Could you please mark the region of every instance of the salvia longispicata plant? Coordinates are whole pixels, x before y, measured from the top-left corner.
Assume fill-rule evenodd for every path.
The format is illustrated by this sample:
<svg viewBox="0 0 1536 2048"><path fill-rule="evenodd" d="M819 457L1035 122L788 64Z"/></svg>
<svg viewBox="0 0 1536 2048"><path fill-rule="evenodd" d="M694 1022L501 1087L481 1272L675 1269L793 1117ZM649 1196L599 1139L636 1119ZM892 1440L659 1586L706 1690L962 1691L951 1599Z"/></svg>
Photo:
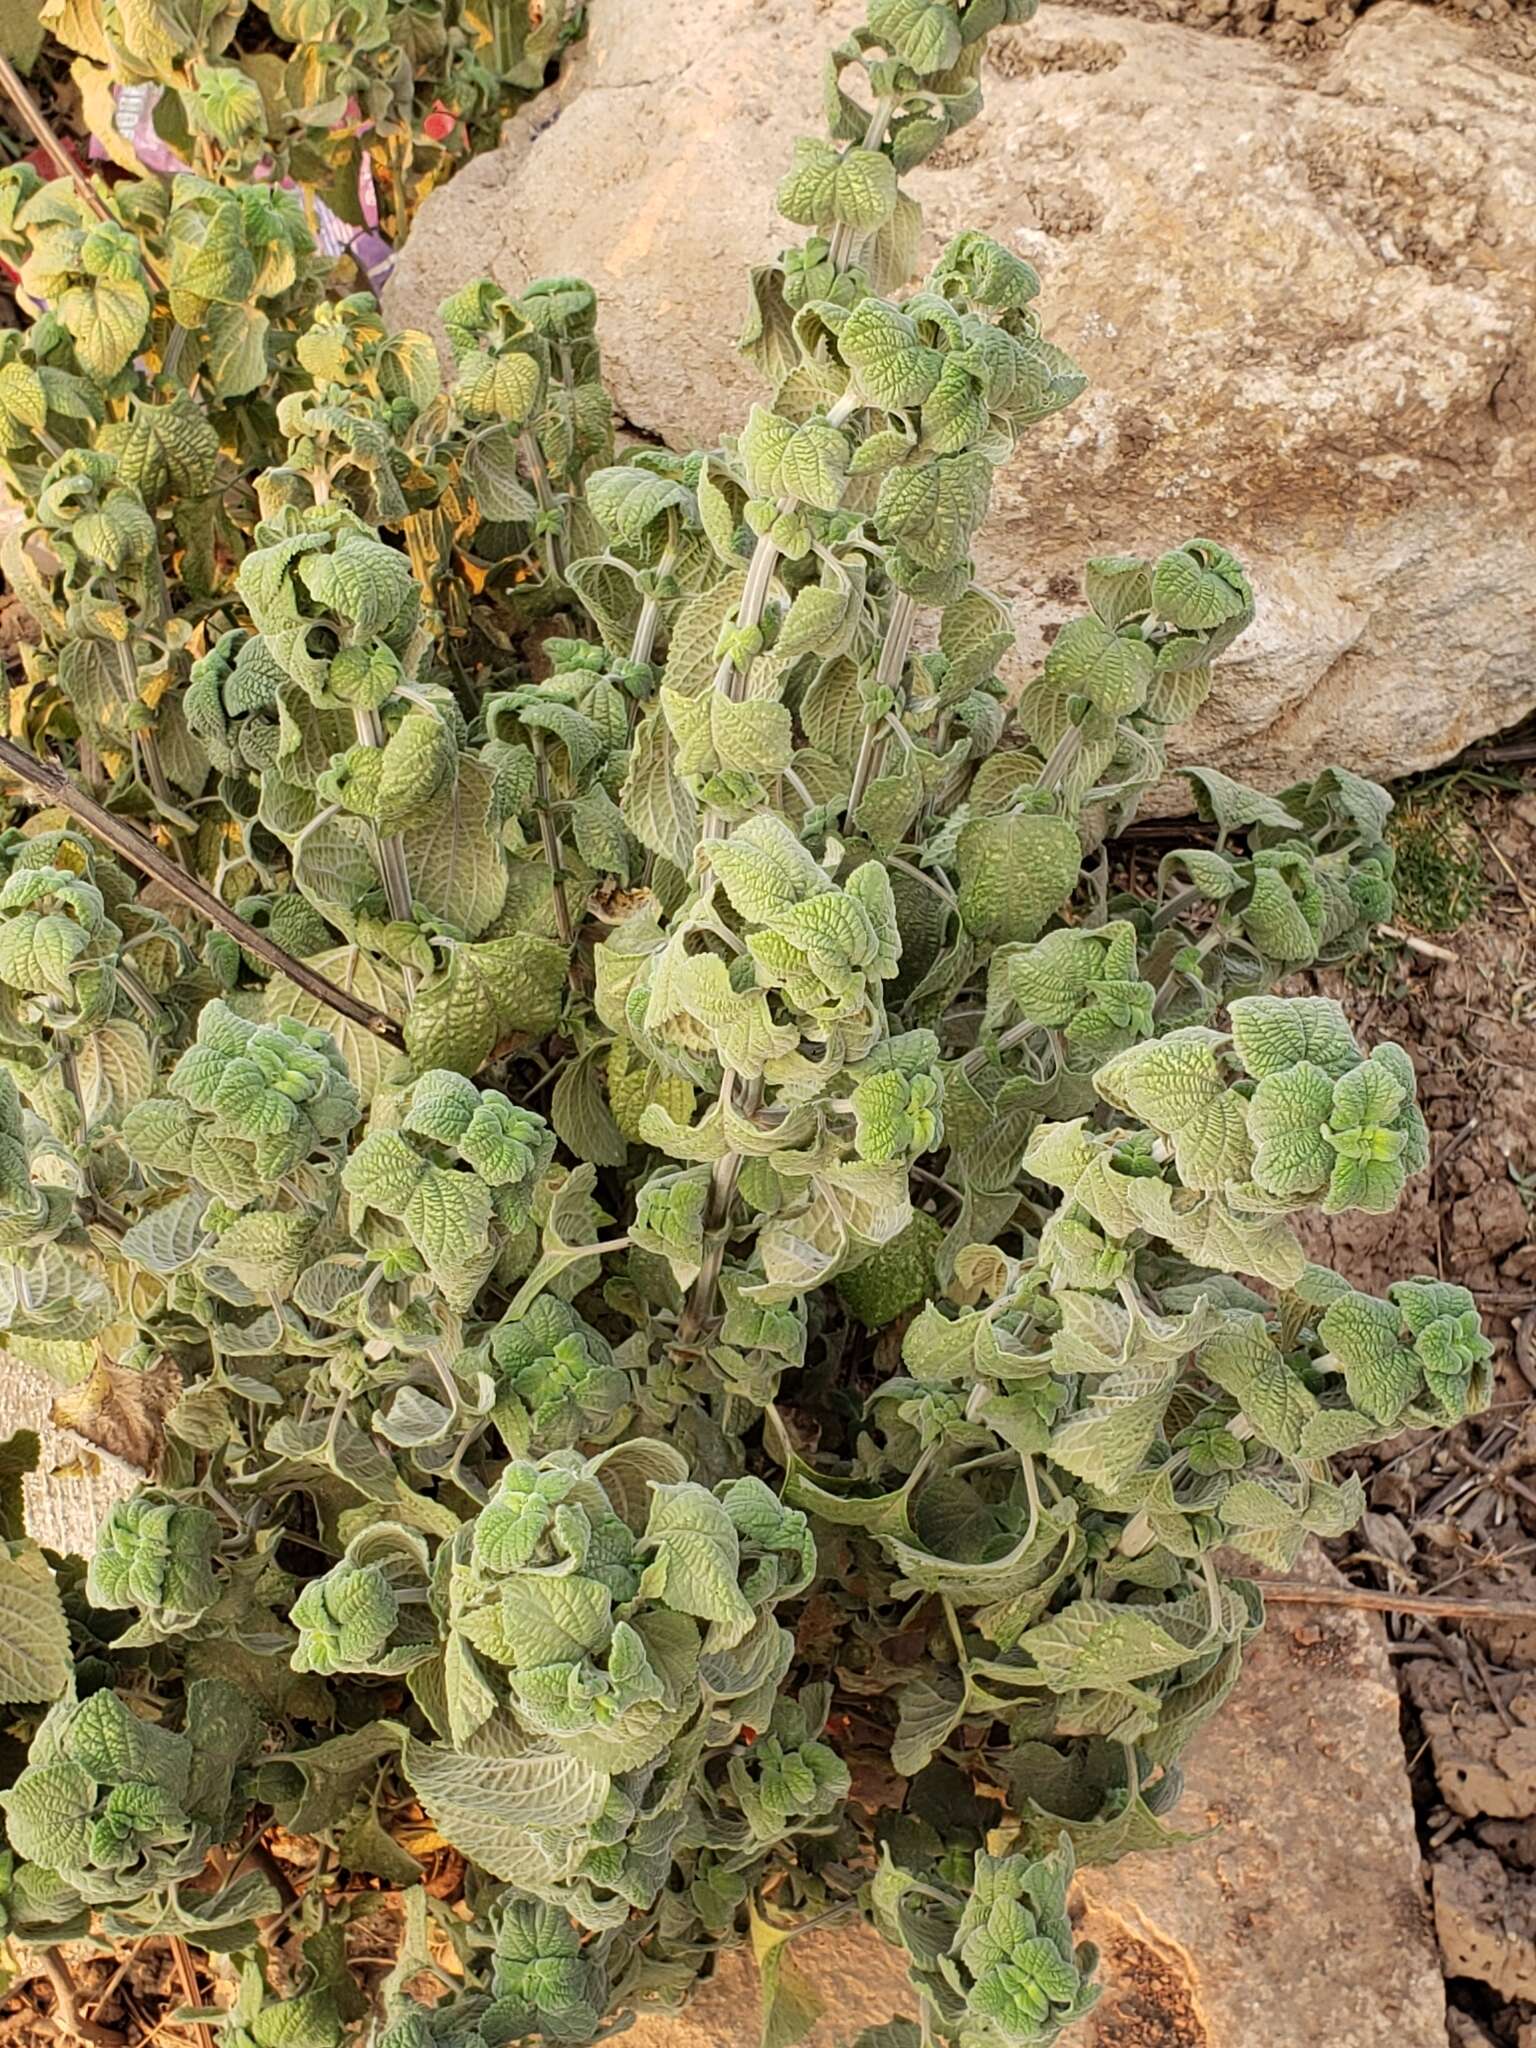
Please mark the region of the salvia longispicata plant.
<svg viewBox="0 0 1536 2048"><path fill-rule="evenodd" d="M1021 693L1002 680L1014 627L973 566L994 478L1021 438L1080 393L1031 266L983 234L960 233L915 283L921 220L901 177L978 111L985 39L1028 15L1027 0L880 0L831 57L827 133L801 140L777 197L795 239L752 276L745 342L764 395L719 448L615 450L593 291L578 278L469 283L442 308L448 365L315 253L301 199L248 173L262 148L312 186L352 160L292 125L327 84L372 108L381 149L404 119L421 10L363 9L347 55L317 9L268 9L297 52L242 114L234 8L172 48L144 10L67 11L96 65L160 83L199 168L92 185L0 172L0 245L37 317L3 341L0 464L19 509L5 567L31 622L6 750L57 798L0 835L0 1326L11 1351L55 1375L76 1426L121 1448L126 1417L146 1481L106 1516L87 1567L28 1538L20 1498L35 1439L0 1456L0 1692L29 1748L1 1793L0 1924L19 1947L170 1936L222 1957L224 2048L593 2041L635 2010L676 2005L728 1944L752 1942L779 2048L815 2016L792 1946L801 1928L861 1911L910 1958L913 2010L869 2043L1039 2048L1091 2006L1094 1962L1067 1913L1073 1868L1178 1840L1179 1756L1234 1683L1263 1606L1242 1565L1282 1569L1364 1506L1334 1458L1485 1404L1491 1352L1461 1288L1407 1277L1378 1300L1307 1258L1299 1216L1390 1209L1428 1152L1408 1056L1358 1041L1337 1002L1272 991L1297 969L1348 959L1393 903L1385 791L1339 768L1276 795L1186 770L1204 827L1164 858L1151 894L1120 888L1108 851L1255 609L1242 565L1201 535L1086 564L1080 604ZM398 1893L396 1963L366 1996L347 1964L358 1898L336 1871ZM300 1895L267 1843L321 1845ZM447 1846L464 1870L448 1898L420 1857Z"/></svg>
<svg viewBox="0 0 1536 2048"><path fill-rule="evenodd" d="M291 181L306 189L338 241L355 242L366 223L400 235L416 203L471 149L493 145L501 119L543 83L547 66L577 26L576 10L557 0L451 0L429 9L396 0L226 0L190 8L162 0L41 0L41 21L67 54L84 121L100 154L128 171L186 169L231 185L254 180ZM359 254L385 260L384 243Z"/></svg>

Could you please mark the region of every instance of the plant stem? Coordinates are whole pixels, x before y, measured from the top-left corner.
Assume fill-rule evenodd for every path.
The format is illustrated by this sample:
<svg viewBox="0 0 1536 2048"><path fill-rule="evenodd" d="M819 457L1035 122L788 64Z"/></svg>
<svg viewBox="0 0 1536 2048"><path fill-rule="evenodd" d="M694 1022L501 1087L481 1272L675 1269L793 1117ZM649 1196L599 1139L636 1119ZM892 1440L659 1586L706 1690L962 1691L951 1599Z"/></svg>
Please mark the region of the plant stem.
<svg viewBox="0 0 1536 2048"><path fill-rule="evenodd" d="M940 879L900 857L888 854L885 858L885 864L905 874L927 887L944 905L947 911L957 910L957 899L953 891Z"/></svg>
<svg viewBox="0 0 1536 2048"><path fill-rule="evenodd" d="M959 1063L962 1072L969 1074L975 1073L985 1066L990 1053L999 1055L1024 1042L1038 1028L1031 1022L1026 1020L1010 1027L1002 1033L992 1048L977 1046L967 1053Z"/></svg>
<svg viewBox="0 0 1536 2048"><path fill-rule="evenodd" d="M119 2048L122 2036L87 2019L80 2010L77 1987L58 1947L44 1947L37 1951L41 1968L53 1992L58 2023L65 2032L98 2048Z"/></svg>
<svg viewBox="0 0 1536 2048"><path fill-rule="evenodd" d="M554 921L560 943L569 948L575 945L575 931L564 885L563 850L558 829L554 820L546 751L542 735L535 731L529 734L535 765L536 788L535 799L545 860L550 872Z"/></svg>
<svg viewBox="0 0 1536 2048"><path fill-rule="evenodd" d="M242 946L321 1003L400 1049L405 1044L399 1025L290 954L227 907L202 881L181 869L130 822L115 815L78 788L59 764L40 760L10 740L0 739L0 767L68 812L123 859L170 890L208 922L225 931Z"/></svg>
<svg viewBox="0 0 1536 2048"><path fill-rule="evenodd" d="M967 1673L970 1659L965 1647L963 1632L952 1600L946 1595L941 1595L941 1605L949 1635L956 1654L962 1676Z"/></svg>
<svg viewBox="0 0 1536 2048"><path fill-rule="evenodd" d="M1221 1585L1213 1562L1209 1553L1202 1553L1200 1560L1200 1566L1208 1609L1208 1628L1206 1640L1208 1644L1216 1641L1222 1633L1223 1617L1223 1601Z"/></svg>
<svg viewBox="0 0 1536 2048"><path fill-rule="evenodd" d="M1161 932L1174 923L1189 909L1205 899L1198 888L1190 886L1176 893L1154 915L1151 926L1152 932Z"/></svg>
<svg viewBox="0 0 1536 2048"><path fill-rule="evenodd" d="M742 1163L741 1155L729 1151L714 1166L704 1221L706 1240L704 1259L679 1324L679 1341L692 1344L713 1313L729 1218ZM757 538L736 616L737 627L754 628L760 624L781 550L767 533ZM739 668L728 654L719 663L711 685L735 703L743 700L751 665ZM828 411L828 424L839 427L858 407L859 399L849 391ZM711 810L704 821L702 838L707 842L725 837L729 825L721 812ZM743 1104L744 1114L755 1115L761 1099L761 1081L750 1083ZM719 1093L722 1110L733 1105L736 1077L727 1071ZM785 498L779 508L787 511L795 501Z"/></svg>
<svg viewBox="0 0 1536 2048"><path fill-rule="evenodd" d="M904 670L916 619L916 600L904 592L898 592L893 601L876 669L875 684L877 692L884 688L896 694ZM881 723L866 726L862 739L845 816L852 822L861 801L877 771L883 744Z"/></svg>
<svg viewBox="0 0 1536 2048"><path fill-rule="evenodd" d="M158 1029L163 1019L162 1009L146 985L133 968L129 967L123 958L119 957L115 970L117 979L146 1022L152 1027Z"/></svg>
<svg viewBox="0 0 1536 2048"><path fill-rule="evenodd" d="M1082 730L1080 726L1072 726L1059 739L1043 766L1035 786L1037 792L1048 792L1055 789L1075 762L1082 748Z"/></svg>
<svg viewBox="0 0 1536 2048"><path fill-rule="evenodd" d="M751 629L760 626L780 550L769 534L759 536L750 561L742 595L736 614L736 627ZM729 654L721 658L713 679L713 687L737 703L744 698L751 664L739 669ZM860 400L850 391L835 403L827 415L827 424L838 428L859 408ZM707 841L724 837L729 827L724 816L712 810L705 819L702 837ZM779 502L780 512L791 510L796 500L787 497Z"/></svg>
<svg viewBox="0 0 1536 2048"><path fill-rule="evenodd" d="M449 1406L451 1414L457 1417L462 1407L462 1391L440 1346L436 1344L428 1344L425 1353Z"/></svg>
<svg viewBox="0 0 1536 2048"><path fill-rule="evenodd" d="M161 377L164 382L174 382L182 354L190 337L189 329L179 323L172 326L167 339L162 360ZM193 372L186 389L195 396L198 386L198 373Z"/></svg>
<svg viewBox="0 0 1536 2048"><path fill-rule="evenodd" d="M177 804L164 768L155 734L148 730L130 732L130 746L136 766L142 769L142 776L158 808L169 817L185 820L185 815ZM117 641L116 647L119 676L129 706L137 704L139 699L132 654L126 641ZM186 855L179 842L172 839L172 854L180 866L187 867Z"/></svg>
<svg viewBox="0 0 1536 2048"><path fill-rule="evenodd" d="M1158 1017L1164 1013L1177 990L1180 980L1187 977L1187 971L1174 966L1170 967L1159 986L1154 999L1153 1014ZM1203 960L1226 936L1219 922L1212 926L1203 934L1196 947L1197 960Z"/></svg>
<svg viewBox="0 0 1536 2048"><path fill-rule="evenodd" d="M703 1219L705 1242L703 1258L679 1323L678 1338L682 1345L694 1345L714 1314L720 1273L724 1262L730 1215L743 1162L742 1155L732 1150L714 1164ZM754 1116L761 1097L761 1081L748 1082L741 1104L743 1115ZM727 1070L722 1082L719 1099L722 1112L734 1106L737 1077Z"/></svg>
<svg viewBox="0 0 1536 2048"><path fill-rule="evenodd" d="M849 267L859 239L857 231L841 222L836 228L830 243L828 261L836 272ZM868 151L880 147L894 103L890 98L882 97L877 100L860 146Z"/></svg>
<svg viewBox="0 0 1536 2048"><path fill-rule="evenodd" d="M542 451L533 428L524 428L518 437L518 449L529 472L541 513L552 514L558 511L558 502L552 487ZM566 567L561 537L552 530L542 535L542 548L546 569L552 581L564 581Z"/></svg>
<svg viewBox="0 0 1536 2048"><path fill-rule="evenodd" d="M1041 1506L1038 1477L1032 1456L1026 1452L1021 1454L1021 1464L1029 1505L1029 1520L1026 1533L1025 1546L1033 1542L1041 1518Z"/></svg>
<svg viewBox="0 0 1536 2048"><path fill-rule="evenodd" d="M736 618L737 628L752 629L760 625L780 550L769 534L759 537L750 562ZM730 656L721 659L713 679L713 687L732 701L742 701L751 667L738 668ZM721 812L711 809L705 818L702 837L707 841L725 837L729 822Z"/></svg>
<svg viewBox="0 0 1536 2048"><path fill-rule="evenodd" d="M413 901L403 841L399 834L383 835L375 827L374 835L381 875L391 918L396 922L411 923L413 918ZM359 743L374 748L382 748L386 742L380 710L358 706L354 711L354 724ZM416 982L413 970L401 965L402 979L407 1000L414 995Z"/></svg>
<svg viewBox="0 0 1536 2048"><path fill-rule="evenodd" d="M162 810L176 809L174 798L163 766L154 734L148 730L132 734L133 748L142 763L145 780L156 803Z"/></svg>
<svg viewBox="0 0 1536 2048"><path fill-rule="evenodd" d="M661 602L653 595L644 599L636 624L630 651L630 660L637 664L650 664L661 616ZM656 582L664 581L671 573L676 559L676 551L669 541L654 573Z"/></svg>
<svg viewBox="0 0 1536 2048"><path fill-rule="evenodd" d="M75 1105L78 1138L83 1144L89 1128L82 1097L80 1072L75 1048L61 1032L57 1040L62 1080Z"/></svg>
<svg viewBox="0 0 1536 2048"><path fill-rule="evenodd" d="M780 550L769 534L758 538L748 569L741 600L736 612L736 626L751 629L760 625ZM734 702L744 697L749 668L738 668L730 656L726 655L719 661L712 686Z"/></svg>

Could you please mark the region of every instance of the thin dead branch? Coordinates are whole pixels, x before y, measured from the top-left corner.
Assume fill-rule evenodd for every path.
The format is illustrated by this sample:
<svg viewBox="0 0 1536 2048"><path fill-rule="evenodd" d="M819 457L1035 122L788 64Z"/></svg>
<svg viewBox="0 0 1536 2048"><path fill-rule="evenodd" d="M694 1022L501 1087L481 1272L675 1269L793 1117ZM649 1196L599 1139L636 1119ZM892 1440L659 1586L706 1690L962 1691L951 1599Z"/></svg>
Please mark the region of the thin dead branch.
<svg viewBox="0 0 1536 2048"><path fill-rule="evenodd" d="M1410 1615L1432 1620L1472 1620L1492 1622L1536 1623L1536 1601L1461 1600L1393 1593L1351 1586L1332 1587L1285 1581L1260 1581L1260 1586L1265 1602L1339 1608Z"/></svg>
<svg viewBox="0 0 1536 2048"><path fill-rule="evenodd" d="M60 1951L54 1946L37 1950L39 1963L53 1993L55 2022L61 2031L96 2048L120 2048L122 2036L86 2017L81 2011L78 1991L73 1977Z"/></svg>
<svg viewBox="0 0 1536 2048"><path fill-rule="evenodd" d="M131 822L113 813L77 787L61 765L39 759L9 740L0 739L0 767L62 808L128 862L169 889L201 917L225 931L246 949L324 1005L398 1048L405 1046L399 1024L289 953L236 914L197 878L184 871Z"/></svg>

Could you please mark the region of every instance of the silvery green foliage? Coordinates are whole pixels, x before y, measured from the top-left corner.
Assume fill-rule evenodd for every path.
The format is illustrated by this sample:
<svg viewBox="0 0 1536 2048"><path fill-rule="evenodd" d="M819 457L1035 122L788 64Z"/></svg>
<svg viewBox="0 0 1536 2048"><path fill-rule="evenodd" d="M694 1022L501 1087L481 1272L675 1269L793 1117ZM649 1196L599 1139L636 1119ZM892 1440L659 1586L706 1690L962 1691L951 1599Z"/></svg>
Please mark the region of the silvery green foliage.
<svg viewBox="0 0 1536 2048"><path fill-rule="evenodd" d="M264 0L258 11L245 0L221 0L190 12L161 0L125 7L113 0L45 0L42 20L73 57L88 125L109 159L133 165L134 152L114 122L111 88L151 83L157 88L151 127L156 141L234 186L276 174L325 191L355 221L359 174L396 182L405 173L410 192L392 194L398 227L402 202L430 189L469 147L485 147L516 101L542 84L546 64L573 29L569 10L561 4L493 10L467 0L424 11L390 0Z"/></svg>
<svg viewBox="0 0 1536 2048"><path fill-rule="evenodd" d="M177 1059L167 1079L167 1095L136 1105L124 1118L123 1141L133 1161L147 1170L188 1176L239 1209L253 1203L288 1173L347 1135L359 1114L356 1093L329 1035L285 1019L271 1026L250 1023L217 999L199 1012L196 1041Z"/></svg>
<svg viewBox="0 0 1536 2048"><path fill-rule="evenodd" d="M87 1595L98 1608L126 1610L138 1614L167 1633L177 1633L200 1622L216 1604L219 1591L213 1563L222 1531L216 1516L200 1506L155 1497L148 1489L112 1506L99 1528L87 1579Z"/></svg>
<svg viewBox="0 0 1536 2048"><path fill-rule="evenodd" d="M1392 905L1386 792L1341 769L1273 795L1187 769L1202 827L1163 859L1153 894L1116 891L1108 851L1256 607L1244 568L1210 537L1093 560L1037 674L1014 687L1012 617L973 571L995 471L1084 381L1047 335L1041 279L1008 247L962 231L914 286L921 220L900 180L979 110L983 43L1028 0L880 0L830 58L826 135L802 138L778 196L797 239L752 274L746 345L765 395L718 448L615 450L593 291L579 279L469 283L441 309L449 362L316 256L298 199L250 170L263 151L322 185L360 146L325 94L357 94L381 149L407 135L411 67L435 52L483 109L534 46L484 42L477 4L435 17L378 3L349 14L272 4L257 118L239 10L55 9L86 57L161 84L207 175L119 180L102 222L73 187L0 172L0 246L38 315L0 340L0 475L22 512L3 565L33 621L12 726L157 837L173 866L152 893L56 813L0 834L0 1336L62 1380L87 1431L138 1426L153 1477L105 1520L88 1570L27 1538L20 1493L36 1440L0 1446L0 1696L31 1749L1 1801L0 1924L23 1939L168 1933L232 1956L224 2048L471 2048L596 2038L637 2008L676 2005L724 1944L752 1939L777 2048L815 2016L792 1946L802 1926L860 1909L907 1952L923 2024L876 2030L864 2047L1034 2048L1088 2010L1093 1962L1065 1917L1073 1867L1176 1841L1180 1753L1233 1685L1263 1607L1231 1559L1284 1568L1364 1505L1330 1459L1487 1403L1490 1351L1463 1289L1410 1278L1375 1300L1305 1256L1298 1216L1390 1209L1428 1151L1407 1054L1358 1041L1337 1002L1270 992L1297 968L1349 958ZM399 1959L370 1999L348 1969L349 1912L319 1883L287 1914L263 1869L209 1857L275 1825L400 1893ZM461 1900L427 1889L414 1848L435 1841L465 1859ZM209 930L175 864L238 917ZM850 1799L858 1769L893 1796Z"/></svg>
<svg viewBox="0 0 1536 2048"><path fill-rule="evenodd" d="M2 1799L7 1836L17 1855L53 1874L86 1904L131 1906L201 1871L210 1847L226 1839L246 1808L237 1781L259 1738L259 1723L250 1702L236 1689L211 1678L188 1685L186 1729L178 1733L140 1718L115 1691L101 1689L80 1703L60 1702L41 1722L27 1765Z"/></svg>
<svg viewBox="0 0 1536 2048"><path fill-rule="evenodd" d="M918 1957L913 1976L959 2048L1042 2048L1091 2008L1097 1993L1090 1979L1098 1957L1091 1944L1074 1945L1066 1901L1075 1866L1069 1842L1038 1860L977 1852L961 1883L926 1880L892 1863L884 1864L873 1885L875 1920L887 1937Z"/></svg>

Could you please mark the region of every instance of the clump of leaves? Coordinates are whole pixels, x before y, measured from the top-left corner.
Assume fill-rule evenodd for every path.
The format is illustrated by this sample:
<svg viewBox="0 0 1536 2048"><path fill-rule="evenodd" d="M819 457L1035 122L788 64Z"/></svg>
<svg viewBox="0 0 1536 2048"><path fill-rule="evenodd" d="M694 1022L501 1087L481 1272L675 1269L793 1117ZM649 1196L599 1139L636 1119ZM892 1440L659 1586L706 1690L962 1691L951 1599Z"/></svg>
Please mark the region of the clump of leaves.
<svg viewBox="0 0 1536 2048"><path fill-rule="evenodd" d="M1306 1259L1295 1216L1392 1207L1427 1152L1412 1063L1397 1046L1358 1044L1338 1004L1270 993L1297 966L1351 958L1394 903L1386 792L1341 768L1274 795L1187 770L1216 842L1172 849L1150 895L1112 893L1106 854L1255 608L1242 564L1208 536L1087 564L1081 605L1020 695L1003 681L1013 622L972 566L996 468L1084 382L1045 331L1039 278L1011 249L962 232L913 289L920 220L900 178L977 112L984 39L1028 0L881 0L833 53L828 134L801 140L778 200L802 237L753 274L746 345L767 395L720 448L614 452L591 289L577 279L471 283L442 308L453 366L361 295L335 296L298 204L226 143L192 175L83 189L0 172L0 247L47 306L0 359L0 462L22 514L5 566L37 629L11 702L19 731L69 758L56 810L0 835L0 1327L11 1349L71 1383L77 1418L137 1415L155 1469L103 1524L88 1571L26 1538L18 1488L36 1443L4 1452L1 1692L29 1746L6 1791L0 1901L18 1940L167 1935L233 1958L227 2048L590 2040L629 2011L676 2004L725 1944L752 1940L780 2048L815 2016L791 1946L803 1926L861 1910L908 1953L924 2041L1038 2048L1088 2010L1094 1958L1070 1939L1072 1869L1173 1841L1181 1752L1233 1685L1262 1603L1233 1560L1281 1568L1364 1506L1331 1458L1487 1403L1490 1353L1462 1290L1409 1278L1378 1301ZM396 1964L367 1998L347 1970L347 1935L374 1892L326 1882L339 1869L400 1891ZM236 9L194 67L152 38L179 105L222 107ZM411 47L387 7L324 64L406 79ZM284 1899L265 1842L274 1826L323 1854L302 1896ZM414 1852L446 1843L463 1859L461 1895L445 1903ZM107 9L109 58L127 64L147 15ZM321 15L268 10L278 35L325 40ZM872 1760L892 1792L875 1813L849 1787Z"/></svg>
<svg viewBox="0 0 1536 2048"><path fill-rule="evenodd" d="M418 199L446 176L469 149L494 146L500 123L517 103L543 84L547 67L579 25L576 10L560 0L454 1L428 9L398 1L234 0L189 12L164 0L125 7L115 0L42 0L41 24L63 47L86 124L104 156L125 169L180 166L232 185L254 178L293 179L329 209L343 239L362 227L383 201L386 222L401 234Z"/></svg>

